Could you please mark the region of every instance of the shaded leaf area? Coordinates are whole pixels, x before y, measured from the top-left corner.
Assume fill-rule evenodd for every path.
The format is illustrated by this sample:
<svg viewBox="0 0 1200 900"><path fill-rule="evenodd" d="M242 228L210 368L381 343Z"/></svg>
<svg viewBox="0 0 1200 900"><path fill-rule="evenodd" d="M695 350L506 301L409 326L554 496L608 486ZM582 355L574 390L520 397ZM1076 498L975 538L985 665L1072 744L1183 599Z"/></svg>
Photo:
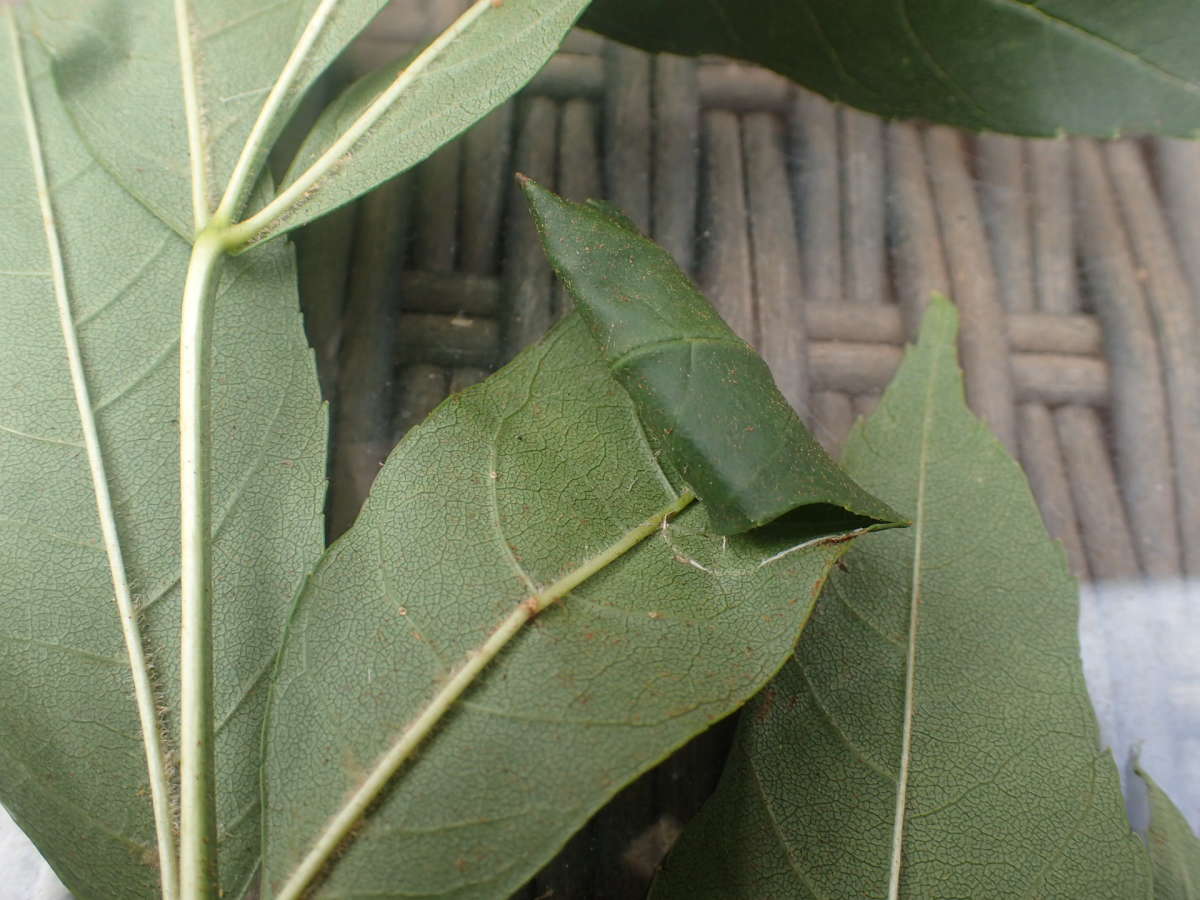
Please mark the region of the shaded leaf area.
<svg viewBox="0 0 1200 900"><path fill-rule="evenodd" d="M183 4L121 0L97 0L83 5L73 0L32 0L33 26L53 57L56 82L79 131L95 155L123 186L189 241L194 233L192 187L183 85L186 79L196 86L207 210L214 210L268 93L321 0L286 0L248 5L244 0L184 0ZM270 146L309 86L387 1L383 0L340 0L333 6L282 103L283 114L267 133L251 164L252 174L262 171ZM182 7L192 67L182 58L176 11ZM256 179L251 175L240 199L244 202Z"/></svg>
<svg viewBox="0 0 1200 900"><path fill-rule="evenodd" d="M645 49L687 54L720 53L762 64L832 99L890 117L920 117L971 128L1050 137L1062 131L1099 136L1147 132L1191 137L1200 127L1200 60L1194 36L1200 32L1200 8L1187 0L1156 0L1135 4L1064 0L1033 3L1019 0L765 0L750 4L732 0L595 0L581 24Z"/></svg>
<svg viewBox="0 0 1200 900"><path fill-rule="evenodd" d="M1154 878L1154 900L1195 900L1200 897L1200 841L1182 813L1175 805L1167 794L1145 771L1138 767L1136 771L1146 784L1150 808L1150 822L1147 837Z"/></svg>
<svg viewBox="0 0 1200 900"><path fill-rule="evenodd" d="M260 238L299 226L349 201L421 161L510 97L544 66L589 0L480 0L460 20L409 64L403 59L359 80L327 107L304 140L279 189L286 192L304 172L337 145L339 137L351 130L362 128L361 137L335 153L336 166L304 192L303 201Z"/></svg>
<svg viewBox="0 0 1200 900"><path fill-rule="evenodd" d="M846 450L846 468L867 488L916 513L912 529L886 532L858 541L829 581L794 656L743 716L729 767L716 794L680 840L651 893L655 900L677 898L972 897L1149 898L1149 861L1126 819L1116 769L1108 753L1101 751L1079 661L1076 589L1059 546L1049 539L1019 466L965 406L955 352L956 313L946 300L931 305L917 349L911 349L876 412L853 432Z"/></svg>
<svg viewBox="0 0 1200 900"><path fill-rule="evenodd" d="M820 583L845 544L819 540L795 546L811 533L781 525L725 539L713 531L703 504L693 504L604 565L603 554L681 502L680 485L664 474L643 434L634 408L578 316L573 315L489 381L445 402L392 452L354 528L332 545L301 595L279 663L266 739L266 891L275 893L317 835L390 746L400 740L442 687L521 603L562 579L585 575L577 587L526 626L449 711L353 834L316 896L496 898L518 888L617 790L695 734L736 709L775 672L793 646Z"/></svg>
<svg viewBox="0 0 1200 900"><path fill-rule="evenodd" d="M791 513L796 523L805 522L816 534L901 524L899 514L858 486L818 445L777 389L766 363L724 323L715 310L664 250L636 231L629 221L602 203L569 203L524 177L522 183L546 251L621 383L633 399L650 441L704 502L714 529L723 535L742 532Z"/></svg>
<svg viewBox="0 0 1200 900"><path fill-rule="evenodd" d="M0 797L78 898L156 896L156 862L147 773L124 645L72 385L19 97L7 31L0 47L0 140L7 200L0 214L0 335L0 596ZM230 265L216 305L214 383L214 558L217 755L226 762L217 779L225 896L240 896L258 856L258 755L269 668L298 585L321 552L325 422L298 311L291 249L284 245ZM32 96L65 263L65 288L81 350L124 559L162 707L177 705L179 534L177 388L179 295L191 248L112 179L88 154L64 113L37 43L25 40ZM161 716L169 747L175 724L169 711Z"/></svg>

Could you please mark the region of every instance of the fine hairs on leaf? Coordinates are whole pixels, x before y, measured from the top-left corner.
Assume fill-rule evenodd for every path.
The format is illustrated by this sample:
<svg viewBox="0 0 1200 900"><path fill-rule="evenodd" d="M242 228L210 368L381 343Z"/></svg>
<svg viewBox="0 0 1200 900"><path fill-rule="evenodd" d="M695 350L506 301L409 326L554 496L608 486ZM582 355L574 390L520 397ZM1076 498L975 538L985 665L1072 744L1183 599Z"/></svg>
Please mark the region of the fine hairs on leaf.
<svg viewBox="0 0 1200 900"><path fill-rule="evenodd" d="M62 248L51 202L44 152L34 115L28 68L13 15L5 18L7 58L15 85L28 152L28 171L33 177L33 190L44 229L46 273L55 299L74 402L79 414L79 426L97 508L100 532L110 572L125 648L129 658L154 813L159 868L162 873L165 900L173 897L176 878L175 843L170 823L170 790L149 666L146 659L116 523L103 450L100 445L93 405L83 366L62 254Z"/></svg>
<svg viewBox="0 0 1200 900"><path fill-rule="evenodd" d="M2 607L5 725L0 731L4 802L78 897L154 896L175 886L160 882L159 835L179 798L172 771L178 752L179 575L178 376L179 299L191 249L88 155L59 101L46 56L26 28L19 43L47 187L49 217L62 253L61 272L54 265L33 175L35 164L24 127L2 129L10 174L5 218L3 398L4 563L0 567L5 596L20 599ZM291 254L281 245L227 267L214 313L212 461L215 472L211 548L219 618L213 624L213 659L222 677L213 700L218 752L231 762L217 774L218 841L226 893L239 896L252 879L259 842L256 757L269 669L298 582L321 549L324 413L311 387L312 365L298 319ZM56 315L57 296L65 296L71 312L111 504L104 503L91 478L83 437L88 410L75 401L67 364L69 335ZM122 642L100 522L111 507L145 663ZM148 763L143 745L161 721L162 764ZM6 104L23 96L9 80L19 60L5 58ZM148 679L153 698L135 706L133 684ZM150 802L156 793L167 793L167 804Z"/></svg>
<svg viewBox="0 0 1200 900"><path fill-rule="evenodd" d="M515 890L619 788L689 737L742 704L783 662L846 535L899 525L899 516L843 476L773 492L774 524L726 535L724 506L745 510L766 487L746 478L697 506L695 492L710 484L688 448L654 445L646 433L655 426L621 380L630 340L657 308L664 342L686 342L696 319L724 329L704 298L671 294L683 274L661 259L657 269L646 268L630 323L605 326L610 341L598 346L589 321L604 315L605 295L571 283L581 310L487 382L445 402L388 459L357 523L331 547L300 596L279 663L266 735L264 885L277 897L292 898L339 852L338 864L322 884L332 893L355 891L495 897ZM530 204L558 209L545 239L567 239L583 250L555 257L564 274L577 266L613 273L628 263L585 248L606 245L596 229L624 230L617 222L593 222L590 206L567 203L529 182ZM766 376L754 422L778 434L788 434L795 412L769 400L774 387ZM720 376L720 359L697 361L692 370L701 382ZM716 441L726 423L699 420L688 427ZM351 754L358 763L346 770L324 760ZM776 483L769 456L749 454ZM450 583L455 613L450 618L440 609ZM316 733L306 724L313 715L327 726ZM396 869L395 860L429 860ZM839 519L825 510L849 506Z"/></svg>

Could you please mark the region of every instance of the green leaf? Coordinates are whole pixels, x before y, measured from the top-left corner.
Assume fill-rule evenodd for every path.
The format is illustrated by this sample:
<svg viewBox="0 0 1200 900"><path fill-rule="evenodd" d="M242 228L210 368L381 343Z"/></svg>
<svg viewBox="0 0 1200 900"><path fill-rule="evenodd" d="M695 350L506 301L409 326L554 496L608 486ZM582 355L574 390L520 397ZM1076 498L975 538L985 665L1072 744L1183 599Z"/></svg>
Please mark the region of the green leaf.
<svg viewBox="0 0 1200 900"><path fill-rule="evenodd" d="M25 39L21 55L7 15L0 16L0 149L5 169L5 203L0 215L0 336L0 597L0 797L78 898L142 897L157 894L158 865L147 761L134 686L139 676L152 687L148 715L167 760L155 779L173 791L174 713L178 699L179 503L177 434L179 298L191 248L130 195L87 154L58 99L39 46ZM258 753L269 669L296 591L321 549L325 421L297 307L292 249L283 244L228 265L216 309L213 414L217 703L222 886L227 896L241 896L256 867L259 840ZM148 663L130 661L114 592L135 608L130 622ZM79 349L78 371L69 366L72 347Z"/></svg>
<svg viewBox="0 0 1200 900"><path fill-rule="evenodd" d="M1021 470L965 406L955 354L956 312L940 297L931 305L920 337L872 417L854 430L847 448L846 469L867 488L916 513L911 530L885 532L857 543L830 579L792 660L744 713L731 761L717 792L669 858L651 896L656 898L962 897L1149 898L1149 861L1125 816L1116 769L1107 751L1102 753L1082 674L1076 631L1077 597L1061 548L1048 538Z"/></svg>
<svg viewBox="0 0 1200 900"><path fill-rule="evenodd" d="M277 672L267 733L265 890L277 898L293 897L335 849L339 854L316 896L501 897L520 886L618 789L692 736L733 711L770 677L789 653L816 592L845 539L812 539L810 527L785 522L726 539L712 530L706 510L660 468L631 404L579 317L572 315L538 345L481 385L446 401L391 454L355 526L330 548L299 599Z"/></svg>
<svg viewBox="0 0 1200 900"><path fill-rule="evenodd" d="M302 144L280 187L278 206L289 205L287 212L276 218L272 206L248 219L242 232L243 240L261 240L298 226L344 204L423 159L497 107L533 77L550 57L590 0L479 0L408 65L391 65L351 87L322 114Z"/></svg>
<svg viewBox="0 0 1200 900"><path fill-rule="evenodd" d="M653 50L687 54L720 53L760 63L835 100L887 116L927 118L970 128L1045 136L1066 132L1101 136L1147 132L1193 137L1200 128L1200 57L1195 36L1200 33L1200 6L1185 0L1153 0L1136 4L1087 0L910 0L894 4L871 0L708 0L596 0L581 23L625 42Z"/></svg>
<svg viewBox="0 0 1200 900"><path fill-rule="evenodd" d="M311 83L385 4L387 0L282 0L248 3L243 0L95 0L84 5L75 0L33 0L33 25L53 56L56 81L76 126L98 159L126 189L188 240L198 230L194 207L201 204L206 213L215 211L272 86L311 22L309 49L295 58L295 70L277 101L277 112L254 139L227 213L237 216L265 163L267 152Z"/></svg>
<svg viewBox="0 0 1200 900"><path fill-rule="evenodd" d="M781 396L764 361L743 341L737 337L663 249L636 231L625 217L600 203L571 204L524 177L522 183L545 247L555 269L575 299L595 339L600 342L616 377L632 396L651 443L705 503L715 531L729 535L760 526L796 509L818 534L899 525L900 515L855 484L821 449Z"/></svg>
<svg viewBox="0 0 1200 900"><path fill-rule="evenodd" d="M1147 837L1154 878L1154 900L1197 900L1200 896L1200 842L1183 815L1170 798L1139 765L1135 770L1146 784L1150 803L1150 823Z"/></svg>

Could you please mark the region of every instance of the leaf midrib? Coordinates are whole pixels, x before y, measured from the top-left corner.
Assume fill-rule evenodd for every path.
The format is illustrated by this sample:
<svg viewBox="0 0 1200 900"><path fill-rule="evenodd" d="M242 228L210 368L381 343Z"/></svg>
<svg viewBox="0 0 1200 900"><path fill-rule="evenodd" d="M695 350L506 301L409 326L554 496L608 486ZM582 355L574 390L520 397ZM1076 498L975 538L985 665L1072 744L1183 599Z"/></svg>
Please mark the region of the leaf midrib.
<svg viewBox="0 0 1200 900"><path fill-rule="evenodd" d="M371 130L407 93L408 88L455 46L457 40L467 33L481 18L501 5L497 0L476 0L448 27L399 72L390 84L378 93L330 143L307 168L282 185L280 191L267 205L230 229L231 245L242 249L272 237L338 167ZM542 11L539 21L550 18L572 0L556 0ZM527 26L526 31L534 30L536 22ZM511 42L521 39L519 34Z"/></svg>
<svg viewBox="0 0 1200 900"><path fill-rule="evenodd" d="M289 108L289 101L312 48L325 29L339 0L320 0L269 91L245 141L235 164L216 214L218 218L231 220L241 212L240 208L261 166L261 158L267 149L267 135Z"/></svg>
<svg viewBox="0 0 1200 900"><path fill-rule="evenodd" d="M934 354L927 380L918 455L918 478L915 516L913 522L914 547L910 596L909 630L907 645L901 751L893 825L892 847L889 867L888 900L899 900L905 821L907 808L915 708L915 672L921 596L921 575L925 525L926 480L929 466L930 435L933 421L933 396L943 355Z"/></svg>
<svg viewBox="0 0 1200 900"><path fill-rule="evenodd" d="M310 883L326 866L333 855L364 818L382 792L421 744L475 682L478 675L501 653L532 619L659 530L661 523L680 512L695 500L695 495L685 490L649 517L626 531L602 550L572 569L548 586L526 596L482 644L466 653L462 664L445 682L435 695L427 700L360 785L333 814L304 856L288 875L274 900L295 900L304 895Z"/></svg>
<svg viewBox="0 0 1200 900"><path fill-rule="evenodd" d="M199 234L208 223L208 181L205 125L201 105L198 76L194 54L194 33L189 0L175 0L174 8L187 139L194 232Z"/></svg>
<svg viewBox="0 0 1200 900"><path fill-rule="evenodd" d="M662 350L678 346L687 346L692 353L698 345L724 345L739 350L745 350L746 346L742 341L733 338L719 337L674 337L642 344L613 359L609 365L615 371L623 370L643 357L653 357Z"/></svg>

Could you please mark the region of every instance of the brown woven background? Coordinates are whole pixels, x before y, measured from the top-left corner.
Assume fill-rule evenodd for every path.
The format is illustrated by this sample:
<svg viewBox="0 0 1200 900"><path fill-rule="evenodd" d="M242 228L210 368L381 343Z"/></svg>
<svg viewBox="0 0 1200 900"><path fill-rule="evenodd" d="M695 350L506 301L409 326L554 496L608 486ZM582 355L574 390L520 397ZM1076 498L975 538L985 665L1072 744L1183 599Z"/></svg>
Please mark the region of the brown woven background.
<svg viewBox="0 0 1200 900"><path fill-rule="evenodd" d="M880 119L832 105L763 70L722 61L655 57L579 32L521 95L421 166L300 234L302 297L335 422L330 508L331 537L348 527L389 448L444 397L479 380L545 331L570 303L553 280L511 176L519 170L572 198L603 197L622 209L691 272L735 329L766 356L783 391L826 446L837 453L855 417L869 412L894 371L932 290L951 295L962 313L961 353L969 402L1025 467L1051 533L1062 540L1072 569L1083 580L1177 579L1200 571L1200 334L1200 146L1175 141L1027 141ZM527 897L640 897L663 845L712 788L728 741L728 727L710 734L629 789L524 892ZM358 44L326 90L408 50L454 17L462 1L393 3ZM1200 667L1182 658L1172 663L1192 673L1177 702L1196 706ZM1179 760L1200 756L1194 734L1172 750Z"/></svg>
<svg viewBox="0 0 1200 900"><path fill-rule="evenodd" d="M521 96L414 171L309 232L305 239L307 298L327 386L339 384L338 442L350 448L365 439L342 428L352 419L393 424L371 438L388 445L451 389L468 385L544 332L568 303L549 273L510 175L521 170L573 198L604 197L624 210L692 272L736 330L762 351L789 399L829 447L837 450L854 416L867 412L896 367L931 290L951 295L963 314L962 354L971 405L1027 467L1053 532L1064 541L1075 573L1098 578L1195 574L1200 567L1200 493L1179 489L1200 481L1200 361L1194 288L1200 283L1200 147L1177 141L1027 141L882 120L826 103L765 71L730 63L651 57L580 32ZM459 3L393 5L354 51L349 66L361 71L399 53ZM377 404L371 415L350 415L362 386ZM362 494L340 499L338 531ZM340 333L343 310L362 333Z"/></svg>

